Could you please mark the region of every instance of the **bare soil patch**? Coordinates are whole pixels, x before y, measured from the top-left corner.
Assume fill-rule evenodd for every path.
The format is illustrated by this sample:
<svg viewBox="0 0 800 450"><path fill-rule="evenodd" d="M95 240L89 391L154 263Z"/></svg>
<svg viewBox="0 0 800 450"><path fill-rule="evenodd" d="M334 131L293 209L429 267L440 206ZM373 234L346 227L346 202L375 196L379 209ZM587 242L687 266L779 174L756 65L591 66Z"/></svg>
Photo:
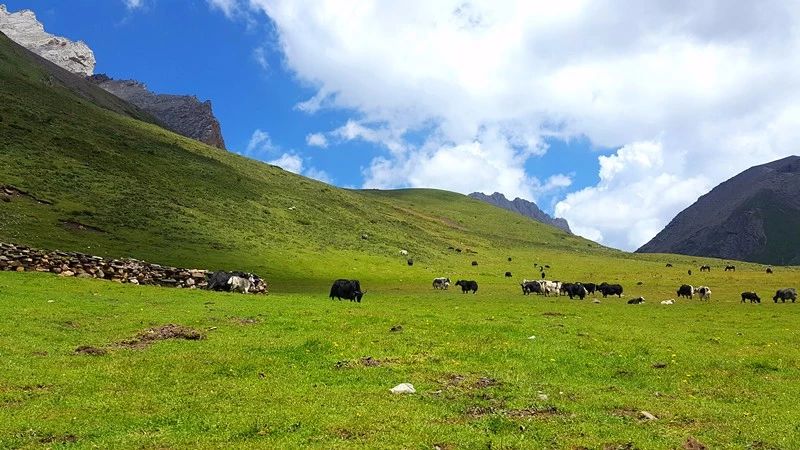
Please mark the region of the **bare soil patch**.
<svg viewBox="0 0 800 450"><path fill-rule="evenodd" d="M74 351L75 354L81 354L95 356L101 356L107 354L107 350L97 347L87 345L78 346Z"/></svg>
<svg viewBox="0 0 800 450"><path fill-rule="evenodd" d="M200 340L204 339L204 335L198 331L194 329L180 325L171 324L149 329L141 332L133 338L121 341L114 345L127 348L144 348L157 341L173 339L194 340Z"/></svg>
<svg viewBox="0 0 800 450"><path fill-rule="evenodd" d="M708 447L699 441L695 438L690 435L684 443L682 448L686 450L706 450Z"/></svg>
<svg viewBox="0 0 800 450"><path fill-rule="evenodd" d="M248 317L231 317L230 320L235 323L241 325L248 325L257 324L261 322L261 320L256 318Z"/></svg>

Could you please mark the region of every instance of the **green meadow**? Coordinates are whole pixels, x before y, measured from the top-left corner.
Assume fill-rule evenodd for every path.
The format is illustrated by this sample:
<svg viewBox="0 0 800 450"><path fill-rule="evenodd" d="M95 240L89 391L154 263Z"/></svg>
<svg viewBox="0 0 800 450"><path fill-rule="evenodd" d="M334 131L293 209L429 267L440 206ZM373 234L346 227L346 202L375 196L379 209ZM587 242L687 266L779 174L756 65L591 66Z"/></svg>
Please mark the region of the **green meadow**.
<svg viewBox="0 0 800 450"><path fill-rule="evenodd" d="M712 448L797 448L800 444L800 413L795 404L800 394L799 305L772 303L769 291L797 280L798 272L779 269L770 278L759 270L726 273L716 269L702 279L715 289L710 302L682 300L671 306L657 304L675 290L683 268L665 268L661 262L630 262L608 259L606 265L623 264L628 274L619 278L628 293L623 299L570 300L566 297L523 296L515 281L498 276L475 276L481 284L478 294L462 294L459 290L435 291L421 281L363 285L369 291L361 304L327 299L326 288L258 296L124 285L103 281L59 278L48 274L0 273L0 354L5 366L0 381L0 447L149 448L435 448L681 448L691 437ZM202 340L167 339L138 346L124 346L124 341L169 323L200 331ZM739 304L738 293L744 285L761 286L762 305ZM393 395L388 390L401 382L413 383L417 394ZM103 355L75 353L83 345L105 350ZM625 304L631 295L644 295L645 305ZM397 265L397 278L412 274L416 269ZM572 270L594 270L575 259ZM650 412L657 420L642 419L641 411Z"/></svg>

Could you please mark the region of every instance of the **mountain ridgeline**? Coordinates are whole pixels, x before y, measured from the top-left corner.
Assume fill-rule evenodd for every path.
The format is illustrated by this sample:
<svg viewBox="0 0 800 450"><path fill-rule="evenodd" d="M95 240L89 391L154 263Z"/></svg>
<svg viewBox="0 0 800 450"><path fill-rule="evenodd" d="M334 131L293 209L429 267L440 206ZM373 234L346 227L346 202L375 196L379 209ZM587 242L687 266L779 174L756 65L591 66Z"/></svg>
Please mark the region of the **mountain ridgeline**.
<svg viewBox="0 0 800 450"><path fill-rule="evenodd" d="M94 52L82 41L74 42L68 39L45 32L43 25L36 17L33 11L27 10L9 13L4 5L0 4L0 31L17 43L36 54L69 72L88 79L93 83L148 115L151 121L156 121L166 128L179 134L219 148L225 148L220 125L213 113L210 101L201 102L195 96L187 95L157 94L148 90L143 82L132 80L115 80L104 74L93 75L96 62ZM58 78L63 79L60 72ZM83 92L88 90L82 86Z"/></svg>
<svg viewBox="0 0 800 450"><path fill-rule="evenodd" d="M491 196L480 192L475 192L468 195L472 198L483 201L501 208L518 213L539 222L556 227L569 233L571 232L568 222L562 218L553 218L544 212L533 202L520 198L516 198L512 201L508 200L502 193L495 192Z"/></svg>
<svg viewBox="0 0 800 450"><path fill-rule="evenodd" d="M800 157L793 156L750 168L716 187L680 213L657 236L636 251L640 253L674 253L758 262L766 264L795 265L800 264Z"/></svg>

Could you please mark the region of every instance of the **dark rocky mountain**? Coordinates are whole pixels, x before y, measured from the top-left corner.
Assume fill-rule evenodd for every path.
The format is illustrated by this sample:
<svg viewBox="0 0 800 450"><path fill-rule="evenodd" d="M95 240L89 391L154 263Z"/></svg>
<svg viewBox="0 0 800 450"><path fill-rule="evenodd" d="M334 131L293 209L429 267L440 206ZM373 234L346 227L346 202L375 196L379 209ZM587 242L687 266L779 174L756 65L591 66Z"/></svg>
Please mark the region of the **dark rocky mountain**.
<svg viewBox="0 0 800 450"><path fill-rule="evenodd" d="M221 149L225 149L225 144L222 136L219 122L213 114L210 101L201 102L195 96L185 95L157 94L148 90L145 84L134 80L115 80L103 74L97 74L87 78L105 90L143 110L153 116L168 129L182 135Z"/></svg>
<svg viewBox="0 0 800 450"><path fill-rule="evenodd" d="M751 168L717 186L675 217L660 234L636 251L642 253L674 253L758 262L768 264L800 264L800 157L793 156Z"/></svg>
<svg viewBox="0 0 800 450"><path fill-rule="evenodd" d="M564 218L554 218L545 213L534 203L520 198L516 198L512 201L509 200L501 193L496 192L491 195L487 195L479 192L469 194L469 196L475 199L483 201L510 211L516 212L539 222L556 227L565 231L571 233L568 223Z"/></svg>

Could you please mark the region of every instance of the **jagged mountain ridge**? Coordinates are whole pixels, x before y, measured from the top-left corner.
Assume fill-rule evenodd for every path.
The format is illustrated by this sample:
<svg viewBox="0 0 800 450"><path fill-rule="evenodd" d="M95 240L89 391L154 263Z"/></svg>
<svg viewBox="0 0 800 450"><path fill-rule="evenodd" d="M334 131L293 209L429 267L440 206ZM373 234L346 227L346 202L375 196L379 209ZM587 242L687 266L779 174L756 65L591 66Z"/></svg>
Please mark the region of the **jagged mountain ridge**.
<svg viewBox="0 0 800 450"><path fill-rule="evenodd" d="M571 233L568 222L562 218L553 218L544 212L533 202L518 197L513 200L508 200L502 193L496 192L491 195L487 195L480 192L475 192L468 195L471 197L520 214L542 223L556 227L565 231Z"/></svg>
<svg viewBox="0 0 800 450"><path fill-rule="evenodd" d="M657 236L636 251L642 253L675 253L759 262L767 264L800 264L800 156L791 156L775 161L750 168L719 185L680 213Z"/></svg>
<svg viewBox="0 0 800 450"><path fill-rule="evenodd" d="M213 113L210 101L201 102L196 96L188 95L157 94L150 91L145 84L134 80L114 80L103 73L89 77L89 80L109 92L151 114L170 130L182 135L221 149L226 149L219 122Z"/></svg>
<svg viewBox="0 0 800 450"><path fill-rule="evenodd" d="M138 109L147 113L150 121L156 121L169 130L221 149L226 149L218 119L214 116L210 101L201 102L196 96L186 95L156 94L148 90L145 84L134 80L115 80L103 74L93 75L96 63L93 51L82 41L74 42L66 38L47 33L33 11L25 10L9 13L5 5L0 4L0 31L13 41L50 62L81 78L88 77L88 80L125 102L130 103L133 107L110 104L119 102L102 101L103 106L118 112ZM87 99L94 100L99 96L64 74L48 69L51 74L55 73L61 84L79 88ZM92 98L86 97L87 92Z"/></svg>
<svg viewBox="0 0 800 450"><path fill-rule="evenodd" d="M96 63L93 51L82 41L72 41L64 37L56 36L45 31L42 23L38 21L34 12L30 10L23 10L13 13L9 13L5 5L0 4L0 31L22 46L42 57L73 73L83 76L92 75Z"/></svg>

